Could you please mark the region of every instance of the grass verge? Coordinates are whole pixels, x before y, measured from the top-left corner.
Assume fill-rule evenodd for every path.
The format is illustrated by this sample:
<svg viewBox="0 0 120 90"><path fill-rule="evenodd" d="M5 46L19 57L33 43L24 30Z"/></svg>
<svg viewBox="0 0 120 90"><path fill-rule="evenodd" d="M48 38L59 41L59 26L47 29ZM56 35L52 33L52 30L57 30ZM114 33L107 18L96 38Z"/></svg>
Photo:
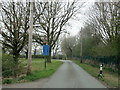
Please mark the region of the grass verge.
<svg viewBox="0 0 120 90"><path fill-rule="evenodd" d="M82 63L81 65L80 61L76 60L71 60L77 64L90 74L94 77L96 78L106 86L110 88L118 88L118 73L110 72L107 68L106 70L104 67L103 72L104 77L102 78L98 78L99 70L99 66L96 66L88 64Z"/></svg>
<svg viewBox="0 0 120 90"><path fill-rule="evenodd" d="M45 71L44 66L44 59L33 59L32 62L32 73L29 75L25 75L21 77L12 79L10 78L9 77L6 81L4 80L3 79L3 83L4 81L10 83L17 83L28 82L37 80L43 78L48 77L54 73L63 62L57 60L53 60L52 63L47 63L47 67ZM27 63L27 60L23 59L20 59L25 63Z"/></svg>

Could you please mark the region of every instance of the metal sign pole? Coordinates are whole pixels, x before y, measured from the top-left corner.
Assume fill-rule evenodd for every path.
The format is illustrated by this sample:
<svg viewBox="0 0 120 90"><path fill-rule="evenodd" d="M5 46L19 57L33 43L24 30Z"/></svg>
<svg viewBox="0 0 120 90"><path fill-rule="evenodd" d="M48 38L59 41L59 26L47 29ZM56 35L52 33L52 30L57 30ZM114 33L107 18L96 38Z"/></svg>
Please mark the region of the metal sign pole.
<svg viewBox="0 0 120 90"><path fill-rule="evenodd" d="M47 64L46 63L47 57L49 54L50 49L48 48L50 48L49 45L43 45L43 53L45 61L44 66L45 71L46 69Z"/></svg>
<svg viewBox="0 0 120 90"><path fill-rule="evenodd" d="M44 69L46 70L46 59L48 58L45 57Z"/></svg>
<svg viewBox="0 0 120 90"><path fill-rule="evenodd" d="M83 48L82 43L82 26L81 29L81 38L80 36L81 40L81 45L80 50L81 50L80 54L81 58L80 57L81 61L82 64L82 46Z"/></svg>

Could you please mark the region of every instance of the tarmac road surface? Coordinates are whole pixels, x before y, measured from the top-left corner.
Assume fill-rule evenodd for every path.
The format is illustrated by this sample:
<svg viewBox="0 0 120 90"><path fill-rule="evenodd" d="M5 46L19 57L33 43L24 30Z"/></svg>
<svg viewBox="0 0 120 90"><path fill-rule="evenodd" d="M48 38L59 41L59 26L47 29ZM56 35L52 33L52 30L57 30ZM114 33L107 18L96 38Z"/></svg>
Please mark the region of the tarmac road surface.
<svg viewBox="0 0 120 90"><path fill-rule="evenodd" d="M47 88L106 88L105 86L100 83L100 82L90 75L80 67L71 61L67 60L63 61L65 62L53 75L49 81L48 79L48 82L44 84L44 86L42 87Z"/></svg>

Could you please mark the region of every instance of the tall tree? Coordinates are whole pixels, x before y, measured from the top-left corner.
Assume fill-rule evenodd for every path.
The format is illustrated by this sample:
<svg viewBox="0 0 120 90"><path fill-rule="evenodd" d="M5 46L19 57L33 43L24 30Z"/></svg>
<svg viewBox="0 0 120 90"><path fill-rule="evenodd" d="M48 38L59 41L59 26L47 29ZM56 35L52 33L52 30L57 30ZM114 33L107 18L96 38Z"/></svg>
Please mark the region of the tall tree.
<svg viewBox="0 0 120 90"><path fill-rule="evenodd" d="M42 15L39 15L39 12L36 12L36 17L38 17L38 21L35 23L38 23L40 25L40 29L36 30L39 32L42 33L40 34L37 33L36 38L40 40L41 39L40 35L41 36L41 34L43 35L46 35L48 44L50 47L50 53L48 58L48 62L51 62L51 50L57 41L60 35L60 34L64 32L64 29L63 29L67 22L75 15L82 5L78 6L78 3L77 5L75 1L73 2L68 2L64 3L60 2L51 2L43 3L44 6L45 4L44 12L42 12ZM37 11L41 11L41 8L37 8ZM40 6L38 5L42 3L37 3L37 6Z"/></svg>
<svg viewBox="0 0 120 90"><path fill-rule="evenodd" d="M2 39L1 40L4 46L9 49L11 50L11 54L13 54L14 62L16 65L17 67L17 65L19 62L18 63L18 58L20 54L19 54L20 52L26 44L27 40L28 40L28 36L27 31L29 27L28 25L29 21L29 5L28 3L24 4L20 2L2 2L1 9L2 9L1 11L1 15L2 19L0 20L1 25L3 25L3 27L0 33L2 35Z"/></svg>
<svg viewBox="0 0 120 90"><path fill-rule="evenodd" d="M110 45L108 46L112 49L117 49L112 51L117 51L118 51L118 52L116 52L116 55L119 55L119 50L118 50L119 48L119 43L118 41L120 40L119 36L120 36L119 30L120 32L119 27L120 27L119 23L120 25L119 19L120 21L120 10L119 8L120 2L96 2L93 8L93 9L92 13L91 13L88 21L90 22L92 27L96 30L96 33L99 33L101 35L101 39L105 45Z"/></svg>

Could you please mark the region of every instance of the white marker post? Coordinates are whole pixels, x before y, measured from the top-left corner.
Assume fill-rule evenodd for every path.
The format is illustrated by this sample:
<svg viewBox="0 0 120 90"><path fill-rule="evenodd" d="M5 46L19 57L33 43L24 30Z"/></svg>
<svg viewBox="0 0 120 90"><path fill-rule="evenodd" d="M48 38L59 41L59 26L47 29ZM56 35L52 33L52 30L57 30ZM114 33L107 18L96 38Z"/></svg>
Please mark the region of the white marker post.
<svg viewBox="0 0 120 90"><path fill-rule="evenodd" d="M100 72L98 76L103 77L103 64L100 64Z"/></svg>

